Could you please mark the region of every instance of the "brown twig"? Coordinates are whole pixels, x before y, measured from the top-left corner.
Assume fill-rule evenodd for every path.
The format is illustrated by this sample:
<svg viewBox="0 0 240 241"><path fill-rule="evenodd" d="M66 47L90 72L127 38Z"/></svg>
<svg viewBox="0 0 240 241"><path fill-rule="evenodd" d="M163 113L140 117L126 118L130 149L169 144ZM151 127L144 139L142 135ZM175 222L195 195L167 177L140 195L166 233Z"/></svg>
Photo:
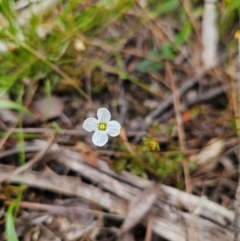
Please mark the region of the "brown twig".
<svg viewBox="0 0 240 241"><path fill-rule="evenodd" d="M184 153L186 152L185 135L184 129L183 120L181 112L180 95L178 90L176 86L175 80L175 76L174 76L169 62L166 65L166 70L171 83L171 86L173 94L173 102L176 118L178 132L179 142L181 149L183 152Z"/></svg>
<svg viewBox="0 0 240 241"><path fill-rule="evenodd" d="M175 81L175 77L172 71L171 66L168 62L166 66L167 73L171 83L171 86L173 94L173 102L175 113L176 118L178 135L180 147L183 153L186 153L186 149L187 150L185 141L186 139L184 129L184 124L181 111L180 96ZM186 162L184 161L182 162L183 168L185 181L186 189L187 193L190 194L192 189L191 184L190 173L189 168ZM192 218L189 221L191 240L196 240L195 232L194 219L192 214ZM189 207L189 212L192 213L193 209L190 204Z"/></svg>
<svg viewBox="0 0 240 241"><path fill-rule="evenodd" d="M153 232L152 234L153 220L151 216L150 216L148 220L146 233L145 238L144 240L147 241L151 241L152 240L152 236Z"/></svg>
<svg viewBox="0 0 240 241"><path fill-rule="evenodd" d="M22 131L24 132L22 133L30 133L43 134L47 134L54 131L54 129L50 128L26 128L18 129L20 128L16 128L11 132L16 133L18 133ZM61 129L60 131L55 134L62 135L79 136L84 136L89 135L87 134L89 133L82 129L78 130L79 129ZM146 134L146 131L128 131L127 134L129 136L142 136Z"/></svg>
<svg viewBox="0 0 240 241"><path fill-rule="evenodd" d="M185 138L184 125L182 116L181 112L180 95L175 83L175 77L173 74L171 67L169 63L167 63L166 66L167 73L168 73L171 84L173 95L173 101L176 119L177 125L178 135L180 147L183 153L186 153L187 151L186 145L185 142ZM191 193L191 189L190 174L189 169L185 162L183 162L184 175L185 177L186 189L187 193Z"/></svg>
<svg viewBox="0 0 240 241"><path fill-rule="evenodd" d="M122 215L118 214L114 214L101 211L94 210L78 207L74 207L68 206L68 207L57 205L51 205L47 204L37 203L23 201L18 205L22 208L33 210L46 211L49 213L56 214L60 214L79 213L86 213L93 214L97 216L99 215L103 215L104 217L113 218L116 220L121 220L125 217ZM5 201L6 206L7 205L9 205L13 202L9 201Z"/></svg>

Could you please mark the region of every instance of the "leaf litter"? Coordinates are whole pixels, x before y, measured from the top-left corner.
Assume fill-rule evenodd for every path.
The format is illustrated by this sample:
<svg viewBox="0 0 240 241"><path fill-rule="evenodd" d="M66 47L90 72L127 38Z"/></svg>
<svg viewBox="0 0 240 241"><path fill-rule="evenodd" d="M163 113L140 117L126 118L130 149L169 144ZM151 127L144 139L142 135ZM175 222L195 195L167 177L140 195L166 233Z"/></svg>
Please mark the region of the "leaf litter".
<svg viewBox="0 0 240 241"><path fill-rule="evenodd" d="M72 2L68 9L56 0L51 5L45 1L38 3L19 0L15 6L16 16L21 20L15 30L19 35L6 35L1 44L3 51L10 58L17 58L17 54L32 57L25 62L32 63L34 74L28 69L28 81L16 81L23 76L12 76L14 66L8 69L7 75L0 67L1 75L9 76L8 87L10 101L0 113L2 137L0 157L1 186L0 193L1 206L0 215L0 239L4 241L11 231L15 240L160 240L233 240L234 203L238 180L238 157L236 153L239 142L237 131L238 122L236 82L234 71L236 52L227 54L226 36L219 39L222 48L217 49L209 47L217 44L217 31L208 44L207 33L210 27L216 30L216 19L207 18L198 8L201 4L187 6L186 0L182 5L177 1L163 2L161 6L153 2L118 1L107 6L104 1L95 1L80 3ZM114 119L119 121L123 127L119 137L112 138L102 149L93 145L89 136L82 128L82 124L87 117L102 107L109 109ZM32 22L30 8L43 20L36 29L37 35L28 36L23 27L38 24ZM37 86L29 96L24 90L31 88L30 81L44 69L47 73L37 80ZM24 187L23 196L16 211L8 209ZM22 101L31 114L21 116L22 108L16 90L20 90ZM145 144L153 141L160 144L160 149L152 153ZM186 22L176 18L177 7L183 10L182 17ZM204 12L219 11L217 4L212 11L205 2ZM18 158L24 151L25 162L21 167ZM204 40L202 50L199 26L202 26ZM88 24L78 14L79 10L85 16L90 17ZM10 26L4 16L4 24L0 29ZM175 86L173 90L169 78L174 78ZM186 148L181 150L181 134ZM23 149L17 144L23 136ZM203 26L200 16L205 16ZM227 36L234 36L229 29ZM36 11L41 4L39 15ZM91 18L94 10L96 18ZM178 92L178 102L174 101ZM22 64L18 69L24 69ZM118 171L113 169L118 165Z"/></svg>

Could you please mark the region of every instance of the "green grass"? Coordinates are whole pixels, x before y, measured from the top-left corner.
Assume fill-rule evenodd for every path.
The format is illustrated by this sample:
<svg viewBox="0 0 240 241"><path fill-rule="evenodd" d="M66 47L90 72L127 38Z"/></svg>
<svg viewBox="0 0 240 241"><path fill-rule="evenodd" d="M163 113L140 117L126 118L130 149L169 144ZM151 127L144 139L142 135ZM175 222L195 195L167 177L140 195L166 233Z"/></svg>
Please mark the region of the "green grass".
<svg viewBox="0 0 240 241"><path fill-rule="evenodd" d="M6 217L6 224L5 222L6 228L6 232L7 240L10 241L17 241L19 240L17 234L16 235L15 224L15 213L18 208L19 202L21 201L17 201L10 204L7 210Z"/></svg>
<svg viewBox="0 0 240 241"><path fill-rule="evenodd" d="M72 65L76 64L76 57L81 54L74 49L74 41L78 38L83 39L85 46L95 37L105 29L112 24L123 17L123 16L133 4L134 0L108 1L100 1L96 4L88 5L86 1L71 1L59 3L57 9L47 9L44 14L40 16L34 15L29 19L27 26L21 26L18 22L18 14L14 9L14 1L4 0L0 2L0 9L7 24L0 31L0 38L5 44L11 45L10 50L1 56L0 81L1 91L7 93L12 92L16 92L20 85L24 85L22 79L28 78L32 81L39 81L39 79L46 79L53 85L61 81L75 88L84 98L88 98L84 90L78 87L79 72L78 69L70 69ZM50 29L46 36L39 34L40 30L46 31Z"/></svg>
<svg viewBox="0 0 240 241"><path fill-rule="evenodd" d="M84 88L80 88L82 78L87 75L83 67L87 66L89 72L93 72L100 68L102 72L112 73L117 75L123 80L127 79L151 93L157 95L145 82L121 68L122 62L121 58L113 65L109 65L109 60L118 56L128 39L132 38L139 29L147 27L150 22L154 22L157 17L169 14L170 16L180 11L178 9L181 4L180 0L162 1L150 1L149 7L146 15L135 16L129 13L129 10L138 7L135 0L121 0L113 1L105 0L92 2L75 0L67 1L59 1L57 7L53 4L52 8L47 9L43 12L33 14L24 26L20 24L18 18L22 11L15 11L15 1L1 0L0 7L5 24L0 27L0 39L6 44L10 46L8 51L3 55L0 56L0 91L6 93L16 93L22 84L28 92L28 87L34 82L48 81L53 90L60 84L72 86L72 88L78 91L82 98L89 100ZM150 50L145 60L139 63L138 70L144 72L161 69L164 65L164 60L170 60L174 58L179 47L188 39L191 32L191 27L189 27L189 21L185 22L186 14L181 10L181 18L183 19L182 28L177 35L175 42L167 41L161 51ZM95 49L102 52L101 59L95 58L84 51L77 50L74 45L77 40L82 41L84 48L91 49ZM107 29L119 27L120 38L109 33ZM25 77L30 80L31 84L24 83ZM102 44L95 46L96 41L100 41ZM127 24L130 24L129 28L122 27Z"/></svg>

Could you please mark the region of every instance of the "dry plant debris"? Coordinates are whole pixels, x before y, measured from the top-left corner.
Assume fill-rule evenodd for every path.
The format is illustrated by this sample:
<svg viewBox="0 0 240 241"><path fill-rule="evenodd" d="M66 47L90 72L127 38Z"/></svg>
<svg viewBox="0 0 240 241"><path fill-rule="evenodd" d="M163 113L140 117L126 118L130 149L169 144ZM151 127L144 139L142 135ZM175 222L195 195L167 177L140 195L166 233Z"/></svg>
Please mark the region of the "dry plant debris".
<svg viewBox="0 0 240 241"><path fill-rule="evenodd" d="M238 22L240 5L231 1L218 1L158 0L123 0L111 1L101 0L65 1L5 0L0 2L0 126L1 130L0 149L0 240L15 241L61 241L119 240L136 241L195 241L200 240L239 241L240 219L239 149L240 43ZM93 137L84 130L94 131ZM98 119L94 119L96 111Z"/></svg>

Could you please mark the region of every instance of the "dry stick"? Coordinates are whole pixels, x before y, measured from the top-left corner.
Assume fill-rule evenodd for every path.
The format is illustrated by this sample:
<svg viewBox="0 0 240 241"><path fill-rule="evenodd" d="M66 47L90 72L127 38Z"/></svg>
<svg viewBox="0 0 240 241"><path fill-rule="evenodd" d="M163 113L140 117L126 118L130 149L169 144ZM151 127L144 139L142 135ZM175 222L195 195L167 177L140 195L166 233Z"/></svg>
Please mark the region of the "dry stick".
<svg viewBox="0 0 240 241"><path fill-rule="evenodd" d="M238 241L238 239L240 231L240 145L239 143L237 152L236 153L238 156L238 185L235 197L236 200L235 205L236 210L235 210L234 229L234 241ZM239 116L240 114L240 36L237 36L237 32L235 35L238 39L238 47L237 70L237 76L236 80L237 82L237 91L238 103L237 116ZM239 137L240 135L240 122L238 118L236 121L238 131L237 133ZM240 35L240 33L238 30L238 34Z"/></svg>
<svg viewBox="0 0 240 241"><path fill-rule="evenodd" d="M76 178L57 175L35 172L27 170L24 175L15 175L10 177L8 181L15 183L23 183L29 186L59 193L83 198L88 201L93 202L108 210L125 216L127 212L127 202L123 199L122 195L126 194L124 190L120 195L120 198L116 196L116 192L118 189L118 185L113 185L115 186L110 193L103 191L98 188L80 181ZM182 213L178 208L175 212L171 202L174 201L177 208L179 205L179 200L185 208L187 201L186 193L173 189L175 188L165 187L163 191L166 192L175 192L175 197L172 197L175 201L164 198L165 202L161 202L161 212L158 213L157 216L153 216L153 229L155 233L172 241L178 240L185 241L187 240L186 233L186 228L183 223L177 221L180 214L187 224L191 218L189 213ZM232 231L228 228L227 224L220 226L217 224L201 217L196 216L197 224L197 231L199 240L211 241L217 239L226 241L233 236ZM209 209L206 214L215 218L219 213L225 217L232 219L232 212L217 204L206 199L206 208ZM110 172L120 179L121 176L126 181L130 182L129 178L132 177L133 185L140 185L145 187L149 185L149 181L129 174L124 176ZM6 180L13 167L0 164L0 173ZM192 195L191 201L197 202L198 204L199 197ZM128 201L136 194L130 190L129 190L132 194ZM101 176L102 171L96 169ZM72 161L69 158L65 161ZM211 214L210 213L215 210L215 213ZM77 156L77 152L73 155ZM111 184L115 184L113 180ZM131 189L135 187L132 185ZM183 197L185 199L180 201ZM226 211L228 213L226 217ZM166 196L170 198L171 196Z"/></svg>
<svg viewBox="0 0 240 241"><path fill-rule="evenodd" d="M13 133L18 133L22 131L25 133L33 133L42 134L46 134L55 130L51 128L23 128L21 129L17 128L13 130ZM89 134L85 131L86 130L80 129L82 130L74 129L61 129L60 131L55 134L63 135L78 136L85 136ZM137 131L128 131L127 134L129 136L142 136L146 134L146 132L144 131L141 132Z"/></svg>
<svg viewBox="0 0 240 241"><path fill-rule="evenodd" d="M178 129L179 143L182 151L185 153L186 149L185 140L185 135L183 121L181 112L180 107L181 109L180 99L180 95L178 90L176 86L175 80L175 76L174 76L169 62L166 65L167 74L168 73L171 84L172 91L173 95L173 100L174 108L176 116L176 120Z"/></svg>
<svg viewBox="0 0 240 241"><path fill-rule="evenodd" d="M35 172L29 170L24 173L24 177L21 175L17 175L11 176L9 181L15 183L23 183L31 187L38 188L68 195L73 195L95 203L108 210L125 216L127 212L127 202L122 199L121 197L119 198L114 194L117 188L113 190L112 194L103 191L98 188L88 184L83 183L76 178ZM175 211L171 204L161 203L161 212L153 216L153 229L155 233L169 240L174 241L176 240L183 241L187 240L185 223L189 222L191 218L189 213L184 213L179 210ZM197 224L197 231L199 240L211 241L216 239L220 241L229 241L229 237L233 237L232 232L226 225L220 226L215 223L203 218L196 216ZM7 178L13 167L0 164L0 172L3 177ZM177 218L181 213L184 223L177 221ZM217 203L213 205L220 206ZM143 180L140 177L139 180ZM214 202L206 201L212 203Z"/></svg>
<svg viewBox="0 0 240 241"><path fill-rule="evenodd" d="M16 154L20 153L19 152L19 148L15 147L13 148L8 150L2 151L0 153L0 159L3 158ZM34 146L30 146L26 145L24 149L25 152L28 153L32 152L36 152L42 149L42 147Z"/></svg>
<svg viewBox="0 0 240 241"><path fill-rule="evenodd" d="M30 133L43 134L47 134L54 131L54 129L50 128L20 128L22 129L17 128L12 131L15 133L20 133L18 132L23 131L25 133ZM87 132L83 130L71 129L62 129L56 134L68 135L72 135L83 136L87 135Z"/></svg>
<svg viewBox="0 0 240 241"><path fill-rule="evenodd" d="M176 86L175 80L175 76L174 76L169 62L166 65L166 69L169 76L170 81L173 94L173 101L176 119L179 142L182 151L185 155L186 151L185 136L183 119L182 116L180 108L180 97L179 92ZM191 194L191 190L190 173L189 169L184 160L182 163L183 165L184 175L186 186L186 190L188 194ZM196 238L194 230L194 220L192 215L192 221L190 218L190 228L191 240L196 240ZM192 213L192 209L191 205L189 205L189 212ZM189 203L190 204L190 200Z"/></svg>
<svg viewBox="0 0 240 241"><path fill-rule="evenodd" d="M85 200L95 203L104 208L112 212L124 215L127 213L127 208L126 201L117 197L116 195L105 192L94 186L81 182L78 178L59 175L49 174L30 171L29 170L24 173L24 175L21 174L11 175L13 166L4 165L0 164L0 172L3 179L8 181L12 183L22 183L31 187L37 188L67 195L83 198Z"/></svg>
<svg viewBox="0 0 240 241"><path fill-rule="evenodd" d="M55 132L52 132L50 135L50 137L48 139L46 148L44 148L40 151L29 161L25 164L15 169L11 174L12 175L16 175L21 173L25 171L35 164L38 161L45 155L50 148L54 140L55 134Z"/></svg>
<svg viewBox="0 0 240 241"><path fill-rule="evenodd" d="M152 234L153 222L153 218L150 216L148 220L146 233L144 241L151 241L152 239Z"/></svg>
<svg viewBox="0 0 240 241"><path fill-rule="evenodd" d="M23 201L18 205L22 208L31 209L36 211L37 210L42 211L46 211L50 213L57 214L68 214L72 212L73 213L86 213L93 214L97 216L99 215L103 215L104 217L113 218L116 220L123 220L124 218L124 216L120 214L114 214L101 211L100 211L89 209L78 207L68 207L57 205L53 205L37 203ZM9 205L13 202L9 201L5 201L5 204Z"/></svg>
<svg viewBox="0 0 240 241"><path fill-rule="evenodd" d="M151 185L151 182L147 180L141 178L124 171L119 174L112 171L104 161L97 159L98 165L99 165L97 169L90 166L85 163L84 160L80 154L71 150L61 149L63 148L59 149L48 151L48 153L44 158L45 161L50 160L55 160L65 165L72 170L78 173L82 176L90 180L94 183L96 183L103 189L120 196L124 199L129 200L131 199L132 195L136 196L139 191L148 187ZM213 221L213 216L215 222L223 225L227 225L227 222L232 222L233 218L233 212L223 207L218 204L208 200L206 200L203 206L201 203L201 211L197 213L205 218ZM188 200L188 194L182 191L161 184L161 192L157 195L159 195L159 200L164 201L167 195L167 202L176 207L180 206L186 209L189 207ZM194 195L190 195L191 206L195 208L199 207L201 202L199 197ZM7 171L0 169L1 177L8 177L14 167L8 166L8 171L7 175L1 175ZM37 146L32 146L30 151L35 151L39 150L38 143ZM163 190L164 195L161 194ZM57 184L61 186L61 183Z"/></svg>
<svg viewBox="0 0 240 241"><path fill-rule="evenodd" d="M131 174L125 171L121 172L121 174L118 174L112 171L104 161L97 159L98 164L98 168L94 168L90 166L85 163L82 157L79 153L69 150L64 149L60 149L49 153L45 156L44 161L55 160L61 163L66 166L70 169L78 173L82 176L88 179L93 183L97 183L99 187L110 192L115 194L127 200L131 200L132 196L138 195L139 191L145 189L150 186L152 182L150 181ZM208 200L205 200L204 205L198 196L191 194L191 204L194 208L198 208L201 203L201 212L198 212L198 214L212 221L214 216L214 222L218 223L222 225L228 225L224 220L228 220L227 222L232 222L233 218L233 212L225 208L218 204ZM188 198L189 194L171 187L166 186L162 184L160 189L158 193L159 200L164 201L164 200L176 208L180 206L187 210L189 205L188 202Z"/></svg>

